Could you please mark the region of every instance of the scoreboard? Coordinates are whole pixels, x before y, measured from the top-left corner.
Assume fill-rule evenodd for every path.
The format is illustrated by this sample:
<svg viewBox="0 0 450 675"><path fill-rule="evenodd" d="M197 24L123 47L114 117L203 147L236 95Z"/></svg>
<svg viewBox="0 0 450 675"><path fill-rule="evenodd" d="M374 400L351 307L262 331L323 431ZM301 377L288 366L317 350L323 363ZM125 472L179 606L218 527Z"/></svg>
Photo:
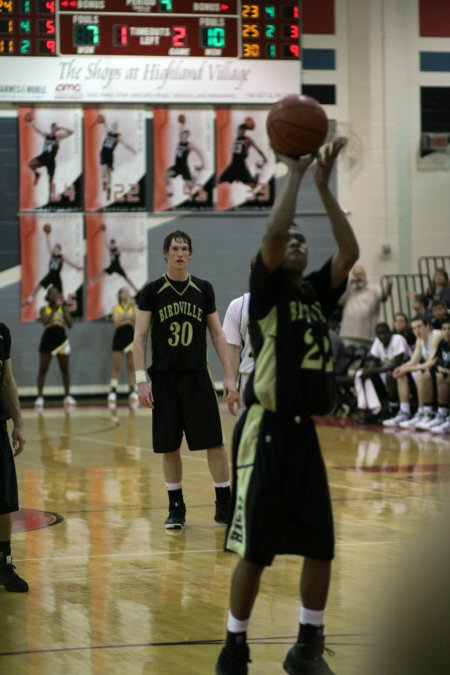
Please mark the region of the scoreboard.
<svg viewBox="0 0 450 675"><path fill-rule="evenodd" d="M258 102L271 102L281 95L300 90L300 2L293 0L255 0L251 2L228 0L221 2L196 2L189 0L0 0L0 100L4 99L2 85L9 85L5 65L11 66L16 74L36 68L36 75L48 89L43 100L62 99L63 88L52 90L58 79L66 87L67 99L73 98L76 91L89 100L139 101L139 91L150 93L145 85L150 73L169 68L178 72L177 87L172 87L168 81L164 87L168 102L176 96L176 88L181 101L189 100L194 93L196 103L226 96L233 103L258 97L257 80L264 91ZM105 98L97 98L93 89L85 85L96 69L101 72L115 72L115 76L105 76L114 86L103 92ZM240 83L233 96L226 84L227 79ZM192 88L178 87L182 79L191 80ZM145 82L143 91L134 85L142 78ZM205 87L203 98L199 78ZM124 86L129 85L129 100ZM229 77L220 77L227 70ZM37 60L39 68L31 63Z"/></svg>

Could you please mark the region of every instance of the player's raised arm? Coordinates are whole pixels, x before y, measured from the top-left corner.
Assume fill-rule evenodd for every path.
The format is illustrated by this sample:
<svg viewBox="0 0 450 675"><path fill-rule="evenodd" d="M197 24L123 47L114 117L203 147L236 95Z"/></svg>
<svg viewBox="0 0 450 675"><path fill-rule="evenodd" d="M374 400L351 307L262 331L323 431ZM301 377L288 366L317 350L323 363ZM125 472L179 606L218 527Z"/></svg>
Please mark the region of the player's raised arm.
<svg viewBox="0 0 450 675"><path fill-rule="evenodd" d="M349 272L359 257L359 247L352 228L345 214L339 205L335 197L329 188L329 179L339 153L346 144L346 140L342 138L336 138L333 142L324 146L317 154L317 166L314 177L317 189L328 216L337 245L337 250L332 259L331 274L332 287L337 288L346 278Z"/></svg>
<svg viewBox="0 0 450 675"><path fill-rule="evenodd" d="M261 247L262 259L267 269L272 272L282 264L284 257L287 233L294 219L298 192L304 173L313 160L313 154L296 160L280 154L278 158L287 166L287 173L282 187L276 198L267 220L266 234Z"/></svg>

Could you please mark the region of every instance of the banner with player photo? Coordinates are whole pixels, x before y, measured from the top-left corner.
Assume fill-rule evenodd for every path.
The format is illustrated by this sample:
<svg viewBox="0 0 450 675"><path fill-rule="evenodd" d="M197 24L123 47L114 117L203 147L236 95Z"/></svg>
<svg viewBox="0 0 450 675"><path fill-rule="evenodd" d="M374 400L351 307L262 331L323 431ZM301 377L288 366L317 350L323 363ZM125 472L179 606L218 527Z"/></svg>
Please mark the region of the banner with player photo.
<svg viewBox="0 0 450 675"><path fill-rule="evenodd" d="M144 108L118 108L86 107L84 111L85 211L115 211L146 210L145 184L146 180L146 149L145 116Z"/></svg>
<svg viewBox="0 0 450 675"><path fill-rule="evenodd" d="M80 108L70 107L51 108L23 106L18 108L19 140L19 180L20 184L19 211L35 210L82 210L83 204L82 155L82 112Z"/></svg>
<svg viewBox="0 0 450 675"><path fill-rule="evenodd" d="M39 318L39 310L44 305L47 291L52 286L61 291L72 315L80 318L83 313L83 286L84 278L83 255L83 217L79 214L59 214L20 214L21 258L22 279L21 284L21 321L33 321Z"/></svg>
<svg viewBox="0 0 450 675"><path fill-rule="evenodd" d="M103 318L111 314L112 308L117 302L118 291L125 286L134 297L147 280L146 226L144 217L136 214L86 214L87 296L87 309L86 316L89 321Z"/></svg>
<svg viewBox="0 0 450 675"><path fill-rule="evenodd" d="M214 110L206 108L193 109L153 108L154 149L154 183L153 210L158 211L181 209L212 209L213 203L215 158L214 153Z"/></svg>
<svg viewBox="0 0 450 675"><path fill-rule="evenodd" d="M217 210L225 210L239 208L270 208L274 201L274 182L275 156L270 147L265 125L268 110L260 109L217 109L216 111L217 202Z"/></svg>

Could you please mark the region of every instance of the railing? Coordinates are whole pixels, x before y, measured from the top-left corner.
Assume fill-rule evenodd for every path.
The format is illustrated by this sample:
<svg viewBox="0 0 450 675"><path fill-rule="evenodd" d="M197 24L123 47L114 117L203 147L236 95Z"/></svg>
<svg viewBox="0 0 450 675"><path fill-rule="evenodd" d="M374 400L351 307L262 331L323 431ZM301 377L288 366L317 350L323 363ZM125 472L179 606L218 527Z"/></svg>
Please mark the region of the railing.
<svg viewBox="0 0 450 675"><path fill-rule="evenodd" d="M425 273L418 273L414 274L405 274L383 275L380 280L382 289L386 287L388 279L392 279L393 283L390 298L382 305L383 311L384 319L392 328L394 316L397 312L404 312L410 319L415 312L412 306L413 298L413 294L420 294L424 295L429 287L431 282L430 276Z"/></svg>
<svg viewBox="0 0 450 675"><path fill-rule="evenodd" d="M445 269L450 277L450 255L447 256L423 256L418 259L418 265L419 273L428 275L432 279L437 268L441 268ZM449 248L450 246L450 240L449 242Z"/></svg>

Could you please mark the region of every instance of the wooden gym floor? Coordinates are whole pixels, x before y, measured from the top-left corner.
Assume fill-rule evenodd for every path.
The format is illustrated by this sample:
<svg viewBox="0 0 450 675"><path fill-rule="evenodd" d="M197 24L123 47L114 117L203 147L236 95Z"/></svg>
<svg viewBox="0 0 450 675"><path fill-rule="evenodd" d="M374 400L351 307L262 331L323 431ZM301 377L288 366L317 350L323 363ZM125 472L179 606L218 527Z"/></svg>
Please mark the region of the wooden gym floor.
<svg viewBox="0 0 450 675"><path fill-rule="evenodd" d="M17 462L22 509L14 519L13 554L17 570L30 584L29 594L1 593L0 668L1 675L211 675L225 632L230 577L236 558L222 549L224 531L213 523L214 493L204 453L190 453L184 448L184 491L188 509L186 530L178 534L167 534L162 526L168 509L160 458L151 452L150 411L120 407L113 413L104 405L80 406L69 414L58 408L48 408L41 414L25 409L26 449ZM342 419L318 420L318 429L329 474L335 517L337 547L326 619L327 644L336 654L326 658L336 675L362 675L364 662L376 646L376 617L385 610L386 570L402 570L406 551L420 546L425 530L450 504L450 437L437 438L430 433L386 431L378 427L357 427ZM284 655L296 638L299 606L297 589L301 558L281 557L265 572L249 630L252 675L281 674ZM234 421L222 406L224 430L228 448Z"/></svg>

